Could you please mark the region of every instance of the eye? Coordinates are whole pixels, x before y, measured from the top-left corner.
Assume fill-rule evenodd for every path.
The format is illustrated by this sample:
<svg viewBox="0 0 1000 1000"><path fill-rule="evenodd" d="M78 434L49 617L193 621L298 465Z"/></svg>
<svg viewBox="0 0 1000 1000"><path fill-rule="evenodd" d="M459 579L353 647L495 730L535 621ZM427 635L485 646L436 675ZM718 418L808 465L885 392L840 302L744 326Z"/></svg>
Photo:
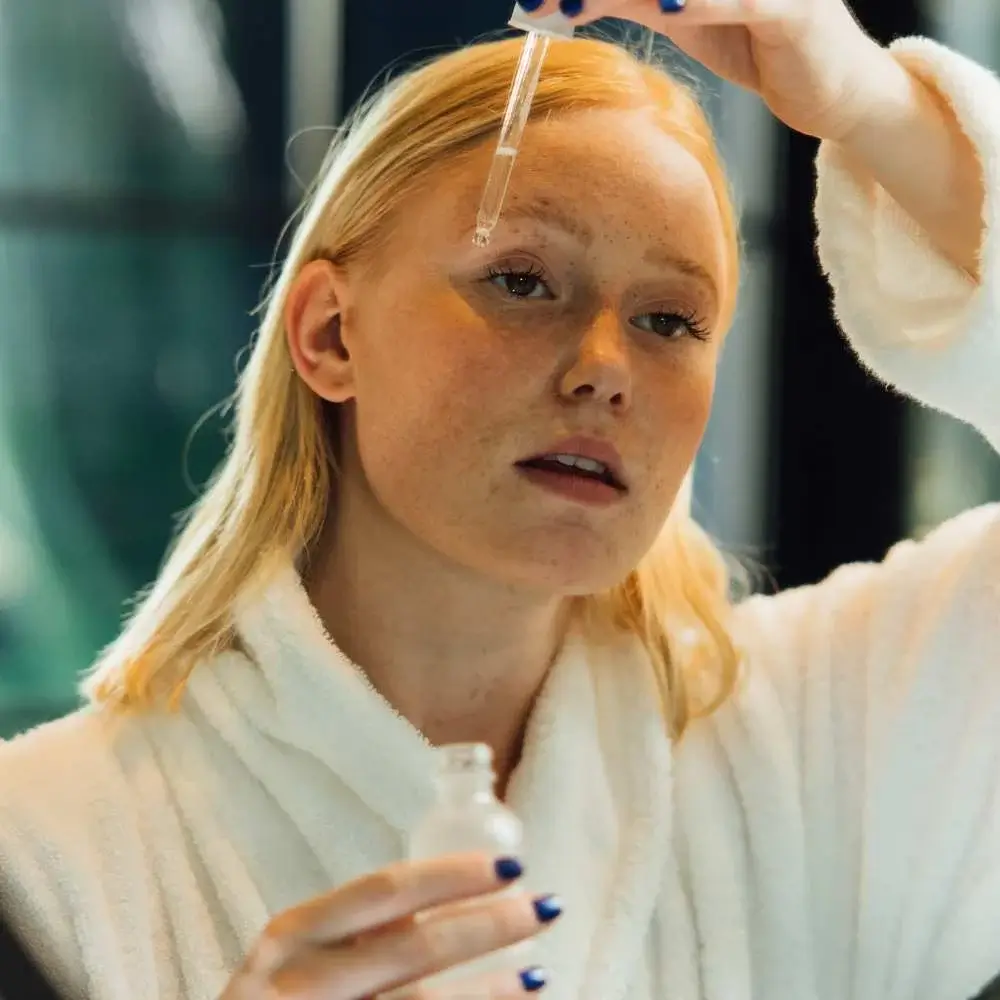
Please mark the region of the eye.
<svg viewBox="0 0 1000 1000"><path fill-rule="evenodd" d="M544 282L542 274L533 268L527 267L498 267L489 269L488 278L490 283L511 297L517 299L552 299L552 293Z"/></svg>
<svg viewBox="0 0 1000 1000"><path fill-rule="evenodd" d="M656 335L665 339L677 339L683 337L691 337L698 340L707 341L710 337L710 332L694 313L672 312L652 312L633 317L631 322L636 328Z"/></svg>

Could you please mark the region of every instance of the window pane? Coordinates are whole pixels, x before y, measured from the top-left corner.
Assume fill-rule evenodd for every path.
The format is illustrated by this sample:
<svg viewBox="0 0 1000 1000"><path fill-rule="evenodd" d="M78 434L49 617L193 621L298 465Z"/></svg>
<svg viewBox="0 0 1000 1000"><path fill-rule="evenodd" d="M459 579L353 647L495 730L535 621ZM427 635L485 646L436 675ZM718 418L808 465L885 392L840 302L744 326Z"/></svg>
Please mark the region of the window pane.
<svg viewBox="0 0 1000 1000"><path fill-rule="evenodd" d="M49 190L177 193L192 196L223 195L240 179L239 156L244 144L245 102L226 58L226 26L217 0L34 0L3 5L0 56L0 191Z"/></svg>
<svg viewBox="0 0 1000 1000"><path fill-rule="evenodd" d="M0 336L0 705L70 698L75 676L116 632L123 600L153 576L168 539L174 513L192 502L183 467L184 446L198 418L233 390L235 357L252 332L251 311L266 271L250 266L270 259L270 243L251 245L234 239L0 231L0 299L7 304ZM223 449L216 424L209 424L192 445L188 463L192 479L202 482Z"/></svg>

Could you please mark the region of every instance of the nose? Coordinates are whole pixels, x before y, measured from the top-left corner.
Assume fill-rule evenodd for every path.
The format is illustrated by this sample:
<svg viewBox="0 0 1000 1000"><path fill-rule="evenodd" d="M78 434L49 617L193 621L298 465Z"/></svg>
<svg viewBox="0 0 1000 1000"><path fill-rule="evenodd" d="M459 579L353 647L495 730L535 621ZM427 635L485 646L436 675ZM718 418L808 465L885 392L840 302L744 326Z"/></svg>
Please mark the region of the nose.
<svg viewBox="0 0 1000 1000"><path fill-rule="evenodd" d="M622 332L615 316L597 317L577 344L574 354L560 379L559 396L568 403L581 403L588 402L607 405L615 411L626 412L631 404L632 390L632 378L627 339Z"/></svg>

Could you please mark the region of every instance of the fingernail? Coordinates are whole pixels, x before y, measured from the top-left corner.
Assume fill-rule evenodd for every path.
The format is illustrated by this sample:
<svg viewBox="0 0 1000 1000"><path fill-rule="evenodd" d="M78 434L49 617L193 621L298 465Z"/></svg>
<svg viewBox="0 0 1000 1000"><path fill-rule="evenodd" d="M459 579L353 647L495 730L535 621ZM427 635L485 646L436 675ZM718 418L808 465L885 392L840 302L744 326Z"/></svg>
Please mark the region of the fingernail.
<svg viewBox="0 0 1000 1000"><path fill-rule="evenodd" d="M679 12L685 9L687 0L659 0L660 10L666 14Z"/></svg>
<svg viewBox="0 0 1000 1000"><path fill-rule="evenodd" d="M504 857L498 859L495 863L495 869L498 879L503 882L511 882L520 878L523 874L523 866L517 859L510 857Z"/></svg>
<svg viewBox="0 0 1000 1000"><path fill-rule="evenodd" d="M584 6L584 0L560 0L560 10L563 15L567 17L574 18L578 16L583 12Z"/></svg>
<svg viewBox="0 0 1000 1000"><path fill-rule="evenodd" d="M552 922L562 914L563 910L561 901L555 895L548 895L537 898L532 902L539 922L545 924Z"/></svg>
<svg viewBox="0 0 1000 1000"><path fill-rule="evenodd" d="M520 0L520 6L526 13L533 13L542 7L545 1L546 0Z"/></svg>
<svg viewBox="0 0 1000 1000"><path fill-rule="evenodd" d="M522 970L520 976L521 981L524 991L529 993L541 991L548 983L548 973L544 968L536 966Z"/></svg>

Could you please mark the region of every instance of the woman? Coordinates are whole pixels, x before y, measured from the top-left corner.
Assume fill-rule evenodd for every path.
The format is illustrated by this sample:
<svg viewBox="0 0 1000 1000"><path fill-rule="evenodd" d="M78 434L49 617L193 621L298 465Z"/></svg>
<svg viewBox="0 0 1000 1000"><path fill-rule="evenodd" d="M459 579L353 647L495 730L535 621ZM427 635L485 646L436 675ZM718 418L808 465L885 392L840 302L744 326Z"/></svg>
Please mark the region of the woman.
<svg viewBox="0 0 1000 1000"><path fill-rule="evenodd" d="M886 997L966 1000L1000 970L1000 569L1000 511L975 510L873 566L848 566L820 586L729 607L723 563L689 517L683 487L708 418L717 358L733 312L739 263L735 218L706 121L680 85L607 44L578 40L553 46L503 219L488 248L472 245L475 212L518 46L506 41L447 56L403 79L365 110L333 152L298 228L239 391L232 452L192 516L154 587L89 681L90 709L15 740L0 751L0 870L23 935L68 993L97 999L468 996L461 985L420 992L423 976L534 934L555 996L601 1000ZM861 32L840 0L790 0L780 8L694 0L675 15L646 0L586 5L581 21L612 11L661 30L714 70L757 91L786 124L824 139L819 165L820 252L851 344L880 378L974 424L1000 446L998 285L992 193L1000 187L1000 83L987 71L924 39L882 50ZM502 791L525 821L528 892L494 893L519 877L519 860L467 856L401 864L404 838L431 800L432 745L471 739L494 747ZM547 975L535 968L489 980L491 997L540 988Z"/></svg>

